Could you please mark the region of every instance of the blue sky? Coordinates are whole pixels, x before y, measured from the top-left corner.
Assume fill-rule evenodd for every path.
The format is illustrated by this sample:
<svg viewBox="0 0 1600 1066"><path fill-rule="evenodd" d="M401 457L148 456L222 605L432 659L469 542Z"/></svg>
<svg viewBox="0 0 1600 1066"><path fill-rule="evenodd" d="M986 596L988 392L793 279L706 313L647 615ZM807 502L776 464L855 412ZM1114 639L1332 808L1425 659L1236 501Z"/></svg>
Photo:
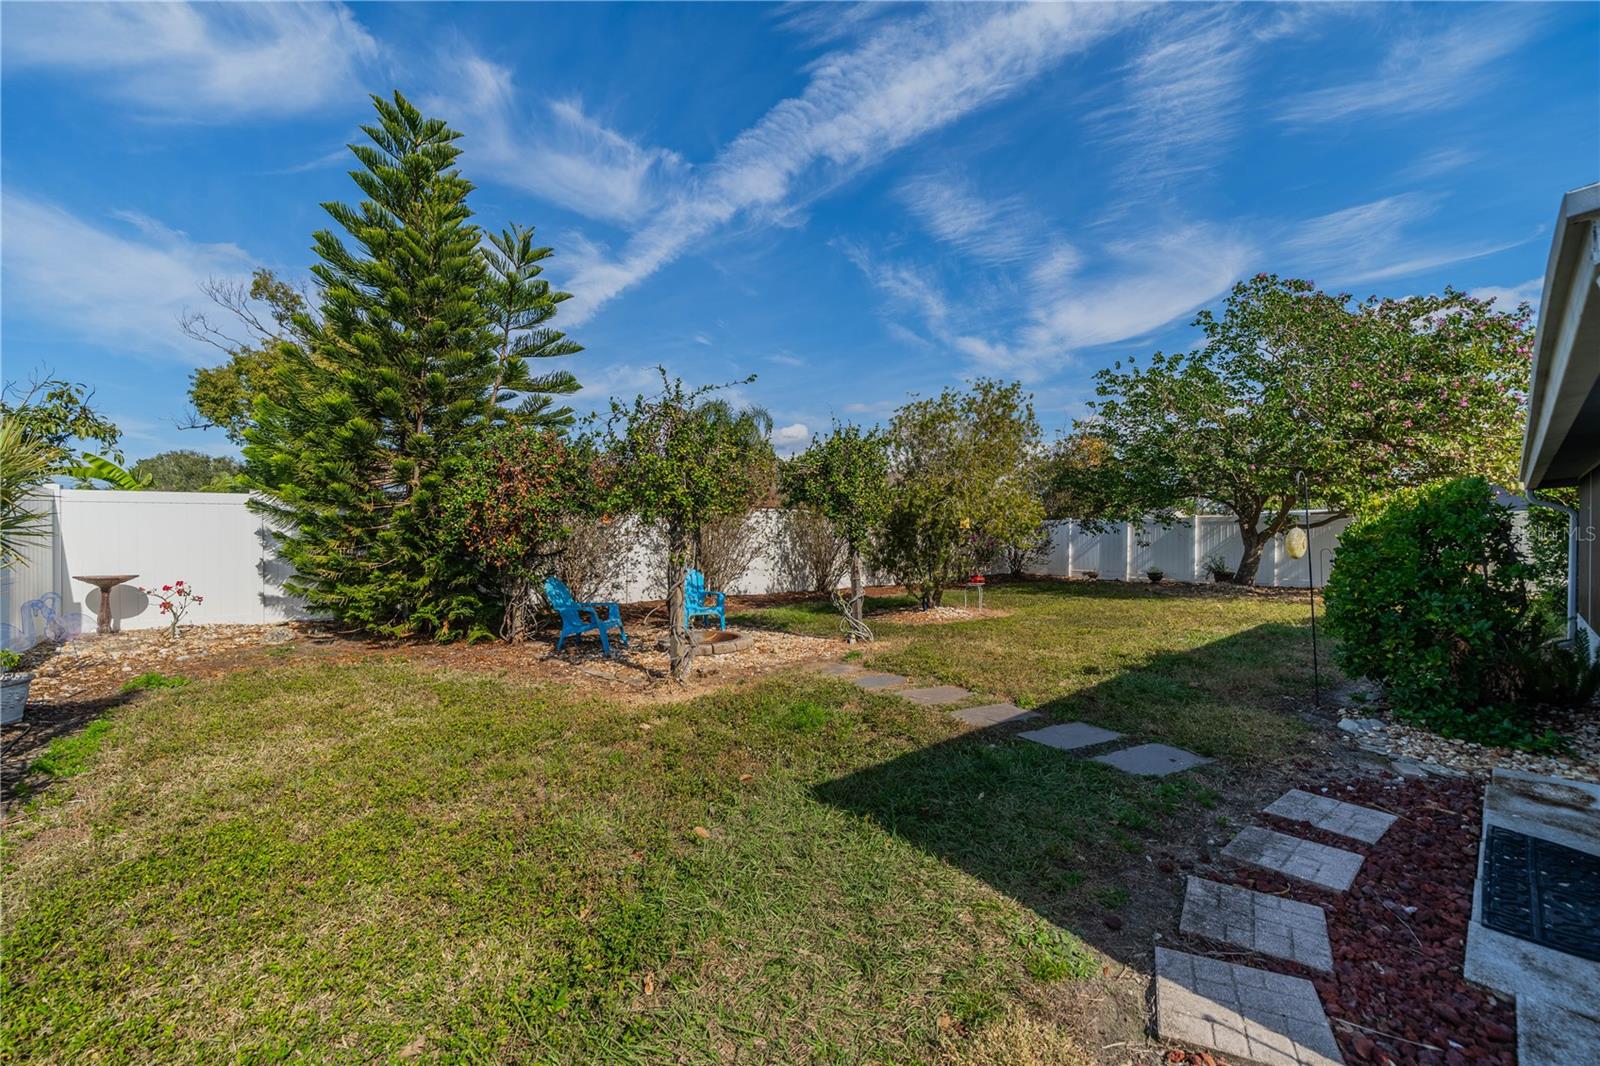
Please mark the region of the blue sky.
<svg viewBox="0 0 1600 1066"><path fill-rule="evenodd" d="M221 434L180 430L188 373L217 354L181 336L178 315L203 306L202 281L246 276L256 264L304 278L323 200L356 200L345 145L371 113L366 94L397 88L459 129L480 224L530 223L557 252L548 275L575 295L557 322L588 350L565 363L585 384L584 407L648 388L657 363L697 384L758 374L740 393L772 411L785 449L837 418L871 423L906 399L984 374L1024 379L1052 432L1082 413L1094 371L1122 355L1190 344L1189 319L1243 275L1271 269L1365 296L1461 288L1535 302L1560 193L1600 178L1600 8L1595 5L1023 6L514 5L6 5L0 11L3 112L0 348L8 381L44 366L96 386L100 403L122 426L130 459L175 446L229 452Z"/></svg>

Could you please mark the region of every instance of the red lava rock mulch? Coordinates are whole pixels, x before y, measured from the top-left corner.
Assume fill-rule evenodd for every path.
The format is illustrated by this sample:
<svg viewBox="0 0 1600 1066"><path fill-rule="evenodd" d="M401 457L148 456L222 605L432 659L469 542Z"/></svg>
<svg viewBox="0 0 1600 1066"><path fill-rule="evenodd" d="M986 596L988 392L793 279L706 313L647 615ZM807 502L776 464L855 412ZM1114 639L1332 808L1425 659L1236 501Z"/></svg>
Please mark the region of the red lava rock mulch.
<svg viewBox="0 0 1600 1066"><path fill-rule="evenodd" d="M1376 845L1366 845L1298 823L1268 818L1280 831L1367 855L1357 879L1346 893L1327 893L1263 871L1235 868L1233 881L1248 887L1325 907L1335 967L1332 977L1278 960L1265 960L1270 967L1308 977L1318 990L1343 1053L1349 1062L1425 1066L1515 1066L1515 1005L1463 979L1466 932L1471 914L1481 818L1482 784L1471 780L1434 778L1403 781L1365 776L1336 786L1302 785L1307 791L1387 811L1400 817Z"/></svg>

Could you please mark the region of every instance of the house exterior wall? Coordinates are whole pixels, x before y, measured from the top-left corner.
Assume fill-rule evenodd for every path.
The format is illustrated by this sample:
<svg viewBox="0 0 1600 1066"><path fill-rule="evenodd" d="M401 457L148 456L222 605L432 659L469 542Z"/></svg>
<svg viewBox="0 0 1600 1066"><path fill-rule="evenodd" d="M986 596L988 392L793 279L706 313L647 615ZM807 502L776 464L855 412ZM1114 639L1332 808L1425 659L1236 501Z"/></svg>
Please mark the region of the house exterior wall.
<svg viewBox="0 0 1600 1066"><path fill-rule="evenodd" d="M1577 540L1576 610L1579 618L1589 629L1592 640L1600 629L1600 466L1588 473L1579 485L1579 496Z"/></svg>

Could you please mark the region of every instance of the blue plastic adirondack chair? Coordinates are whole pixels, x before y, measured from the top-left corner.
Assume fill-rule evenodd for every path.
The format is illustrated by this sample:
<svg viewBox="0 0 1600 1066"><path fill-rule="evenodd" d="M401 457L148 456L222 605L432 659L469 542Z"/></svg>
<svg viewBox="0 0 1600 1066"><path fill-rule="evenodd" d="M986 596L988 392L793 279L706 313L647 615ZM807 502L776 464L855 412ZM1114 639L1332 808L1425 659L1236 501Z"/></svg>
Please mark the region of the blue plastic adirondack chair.
<svg viewBox="0 0 1600 1066"><path fill-rule="evenodd" d="M719 629L726 630L725 611L725 594L719 591L708 591L704 575L696 569L689 569L685 582L685 627L690 628L695 618L701 616L714 617L718 620Z"/></svg>
<svg viewBox="0 0 1600 1066"><path fill-rule="evenodd" d="M607 634L607 629L615 629L624 646L628 646L628 638L624 630L620 616L620 607L617 603L608 601L580 602L575 600L567 586L556 577L545 579L544 590L546 601L558 614L562 623L556 651L561 651L566 639L593 631L598 636L603 655L610 656L610 644Z"/></svg>

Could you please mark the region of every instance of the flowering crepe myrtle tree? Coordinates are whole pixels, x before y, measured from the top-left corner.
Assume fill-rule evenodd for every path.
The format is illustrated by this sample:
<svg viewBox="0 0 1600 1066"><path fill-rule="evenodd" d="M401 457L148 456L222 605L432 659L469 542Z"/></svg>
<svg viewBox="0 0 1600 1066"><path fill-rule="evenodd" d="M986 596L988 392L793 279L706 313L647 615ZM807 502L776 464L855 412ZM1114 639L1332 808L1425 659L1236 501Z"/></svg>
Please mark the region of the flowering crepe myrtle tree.
<svg viewBox="0 0 1600 1066"><path fill-rule="evenodd" d="M1219 314L1203 310L1194 321L1206 342L1190 354L1155 353L1145 366L1118 363L1098 374L1093 417L1077 422L1074 446L1057 454L1068 458L1053 475L1058 495L1085 509L1088 519L1171 518L1176 508L1204 498L1235 516L1244 550L1233 581L1253 585L1264 545L1292 525L1305 486L1327 514L1316 526L1349 514L1366 502L1398 487L1473 473L1504 484L1514 480L1531 337L1527 304L1508 312L1451 288L1438 295L1353 301L1349 295L1321 293L1308 281L1261 274L1235 285Z"/></svg>
<svg viewBox="0 0 1600 1066"><path fill-rule="evenodd" d="M825 518L833 533L846 543L851 587L851 614L858 623L862 618L864 579L863 555L887 513L889 495L887 438L881 431L836 424L827 438L813 437L810 447L784 464L780 473L784 501L789 507L806 507Z"/></svg>
<svg viewBox="0 0 1600 1066"><path fill-rule="evenodd" d="M668 646L672 678L686 679L694 652L684 618L684 585L698 532L706 522L745 510L770 470L761 446L766 445L760 411L739 411L710 395L725 386L685 387L681 379L672 379L661 367L662 391L654 397L637 396L629 405L613 399L606 427L607 460L611 467L606 498L615 510L631 512L645 522L665 525Z"/></svg>

